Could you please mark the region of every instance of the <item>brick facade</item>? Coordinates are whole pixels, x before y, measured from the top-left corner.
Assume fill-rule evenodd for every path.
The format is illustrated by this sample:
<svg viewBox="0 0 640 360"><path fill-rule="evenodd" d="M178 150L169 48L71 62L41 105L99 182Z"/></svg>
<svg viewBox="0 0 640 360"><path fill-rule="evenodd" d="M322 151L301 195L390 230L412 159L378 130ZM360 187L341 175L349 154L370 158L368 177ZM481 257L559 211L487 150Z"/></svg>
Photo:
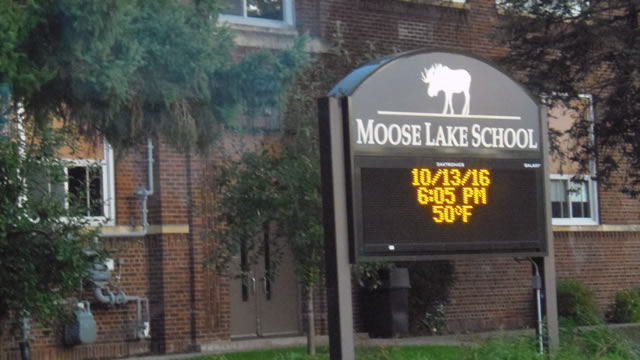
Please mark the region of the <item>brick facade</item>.
<svg viewBox="0 0 640 360"><path fill-rule="evenodd" d="M207 176L205 163L216 160L215 152L208 158L184 154L156 142L154 152L155 193L149 199L149 223L160 229L142 237L107 238L105 245L120 267L119 289L130 295L145 296L150 300L151 338L139 341L132 339L131 325L135 317L135 304L110 308L96 305L91 308L98 325L98 339L96 344L68 348L62 347L60 334L43 328L35 331L32 359L77 359L122 357L151 352L168 353L197 350L199 346L218 340L228 340L230 335L229 279L202 265L215 240L204 236L202 231L206 219L200 211L205 201L215 201L202 185ZM346 47L354 54L365 54L374 46L378 54L424 48L460 50L489 60L504 52L492 40L492 30L499 19L494 0L470 0L465 6L436 6L396 0L297 0L296 5L296 24L300 33L307 32L326 43L332 39L337 23L341 23ZM506 258L455 261L457 278L446 313L449 331L455 332L532 327L535 323L535 301L530 286L531 266ZM580 278L594 290L598 303L605 312L618 288L640 287L640 234L631 227L606 232L602 226L555 231L557 278ZM142 146L117 157L116 176L116 225L140 224L140 201L134 194L137 189L147 185L146 148ZM640 206L614 189L599 188L600 223L607 225L640 225ZM316 291L315 296L316 328L321 333L326 333L326 299L322 291ZM233 136L221 139L222 149L234 142L256 143L264 139ZM18 359L17 341L9 342L9 359ZM355 325L358 331L364 330L357 306ZM354 287L354 304L359 301ZM171 225L183 230L169 231ZM240 53L251 49L238 49Z"/></svg>

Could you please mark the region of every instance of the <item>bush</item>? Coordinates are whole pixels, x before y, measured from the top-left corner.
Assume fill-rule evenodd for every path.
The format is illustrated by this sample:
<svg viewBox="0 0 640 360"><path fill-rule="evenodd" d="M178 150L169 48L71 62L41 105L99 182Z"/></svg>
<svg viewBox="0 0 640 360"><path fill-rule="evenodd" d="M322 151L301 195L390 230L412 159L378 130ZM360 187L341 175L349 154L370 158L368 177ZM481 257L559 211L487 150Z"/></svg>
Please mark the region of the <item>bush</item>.
<svg viewBox="0 0 640 360"><path fill-rule="evenodd" d="M600 312L595 302L593 292L579 280L571 279L566 280L559 280L557 284L557 296L558 312L559 316L573 321L577 325L591 325L600 322Z"/></svg>
<svg viewBox="0 0 640 360"><path fill-rule="evenodd" d="M636 289L620 289L616 294L612 318L613 322L623 323L636 322L640 322L640 290Z"/></svg>
<svg viewBox="0 0 640 360"><path fill-rule="evenodd" d="M430 261L422 262L408 263L411 287L409 298L409 319L410 333L415 334L438 334L443 332L446 328L444 308L449 302L450 291L455 281L455 267L452 261Z"/></svg>
<svg viewBox="0 0 640 360"><path fill-rule="evenodd" d="M527 337L521 338L512 338L502 337L491 339L477 346L468 347L465 352L463 360L640 360L638 356L629 343L614 331L603 325L600 325L585 331L578 330L573 332L573 337L563 340L560 348L551 355L541 356L537 353L537 343L535 339Z"/></svg>
<svg viewBox="0 0 640 360"><path fill-rule="evenodd" d="M556 357L560 360L569 359L601 359L638 360L637 352L636 355L628 342L617 332L604 325L600 325L588 330L581 330L577 331L574 339L565 345L559 355L566 355Z"/></svg>

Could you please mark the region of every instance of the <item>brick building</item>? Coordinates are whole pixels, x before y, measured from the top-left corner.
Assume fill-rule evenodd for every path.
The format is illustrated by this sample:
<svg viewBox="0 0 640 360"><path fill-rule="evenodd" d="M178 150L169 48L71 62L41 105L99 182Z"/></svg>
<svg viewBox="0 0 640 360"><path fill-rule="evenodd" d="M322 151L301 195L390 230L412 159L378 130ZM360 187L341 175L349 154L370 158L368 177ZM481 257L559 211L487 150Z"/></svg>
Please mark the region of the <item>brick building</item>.
<svg viewBox="0 0 640 360"><path fill-rule="evenodd" d="M251 335L298 334L304 331L301 304L302 295L294 277L289 276L283 290L273 290L273 298L247 299L242 285L202 265L215 240L203 232L205 220L199 208L216 197L206 196L203 186L207 163L216 158L183 154L161 143L154 143L152 149L152 171L148 171L148 146L141 146L117 158L108 144L98 144L92 154L76 155L75 166L68 174L70 178L87 173L87 159L101 164L99 179L102 190L89 196L101 196L106 200L104 208L88 215L100 219L109 219L104 229L104 241L114 260L110 289L149 299L149 336L135 336L136 302L112 306L101 304L87 294L98 327L97 340L93 344L63 347L60 333L37 328L32 347L34 359L62 359L113 358L153 352L160 353L182 352L213 347L217 342ZM493 0L458 0L447 2L424 0L296 0L281 0L275 11L262 13L260 7L249 6L247 0L233 0L229 13L220 17L236 32L236 50L240 53L259 48L281 49L289 46L297 34L311 34L309 51L319 53L325 52L339 22L346 48L354 54L365 53L372 42L382 54L423 48L457 50L489 60L504 53L491 38L500 15ZM571 184L570 173L556 168L552 177L553 227L558 278L580 278L594 291L598 304L606 312L619 288L639 287L640 263L640 206L614 188L604 189L591 180L585 184ZM455 261L456 281L446 310L447 326L451 332L533 327L535 315L535 304L530 285L531 266L506 258ZM236 135L224 136L219 146L223 150L236 140L254 145L270 135ZM143 228L143 205L136 193L141 188L149 189L153 177L153 194L148 196L148 228ZM318 330L326 332L326 318L323 294L317 295ZM17 340L9 343L9 359L19 359ZM266 286L266 281L261 281L257 269L257 287ZM562 116L558 115L557 127L562 127ZM292 315L286 321L281 319L283 313ZM279 130L272 123L268 131ZM290 291L282 297L278 291Z"/></svg>

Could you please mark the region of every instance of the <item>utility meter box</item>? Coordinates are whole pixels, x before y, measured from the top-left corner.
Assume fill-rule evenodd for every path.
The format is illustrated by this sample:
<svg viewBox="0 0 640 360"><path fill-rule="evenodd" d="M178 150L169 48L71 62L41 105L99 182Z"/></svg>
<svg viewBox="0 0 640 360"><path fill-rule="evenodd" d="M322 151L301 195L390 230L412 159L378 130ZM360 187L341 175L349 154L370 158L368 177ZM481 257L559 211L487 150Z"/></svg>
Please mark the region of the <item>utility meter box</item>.
<svg viewBox="0 0 640 360"><path fill-rule="evenodd" d="M64 340L66 344L71 346L75 345L95 343L97 337L96 322L90 310L88 302L83 302L83 307L80 307L74 311L73 319L65 327L65 336Z"/></svg>

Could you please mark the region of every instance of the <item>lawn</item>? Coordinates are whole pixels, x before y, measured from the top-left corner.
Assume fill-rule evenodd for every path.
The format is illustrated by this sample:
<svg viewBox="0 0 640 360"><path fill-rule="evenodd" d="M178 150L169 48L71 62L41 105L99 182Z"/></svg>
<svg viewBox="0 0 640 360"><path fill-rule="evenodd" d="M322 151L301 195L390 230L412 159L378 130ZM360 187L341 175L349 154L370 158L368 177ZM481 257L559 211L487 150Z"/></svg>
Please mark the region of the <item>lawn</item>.
<svg viewBox="0 0 640 360"><path fill-rule="evenodd" d="M464 349L460 347L450 346L411 346L393 347L366 347L358 348L356 352L356 358L359 360L384 360L388 359L409 360L457 360L461 358ZM317 356L313 358L306 356L306 350L302 347L295 347L291 348L285 348L248 352L230 353L197 357L192 358L191 360L268 360L272 359L277 360L308 360L306 359L322 360L329 359L328 349L325 347L319 347Z"/></svg>
<svg viewBox="0 0 640 360"><path fill-rule="evenodd" d="M537 352L535 337L523 337L519 338L499 336L479 343L473 346L381 346L360 347L356 349L356 360L363 360L521 360L640 360L640 327L624 327L613 329L606 326L596 326L592 327L574 330L566 329L563 333L563 345L550 356L540 356ZM328 347L324 346L318 348L318 355L312 358L307 356L304 347L294 347L246 352L231 353L194 357L189 360L329 360Z"/></svg>

